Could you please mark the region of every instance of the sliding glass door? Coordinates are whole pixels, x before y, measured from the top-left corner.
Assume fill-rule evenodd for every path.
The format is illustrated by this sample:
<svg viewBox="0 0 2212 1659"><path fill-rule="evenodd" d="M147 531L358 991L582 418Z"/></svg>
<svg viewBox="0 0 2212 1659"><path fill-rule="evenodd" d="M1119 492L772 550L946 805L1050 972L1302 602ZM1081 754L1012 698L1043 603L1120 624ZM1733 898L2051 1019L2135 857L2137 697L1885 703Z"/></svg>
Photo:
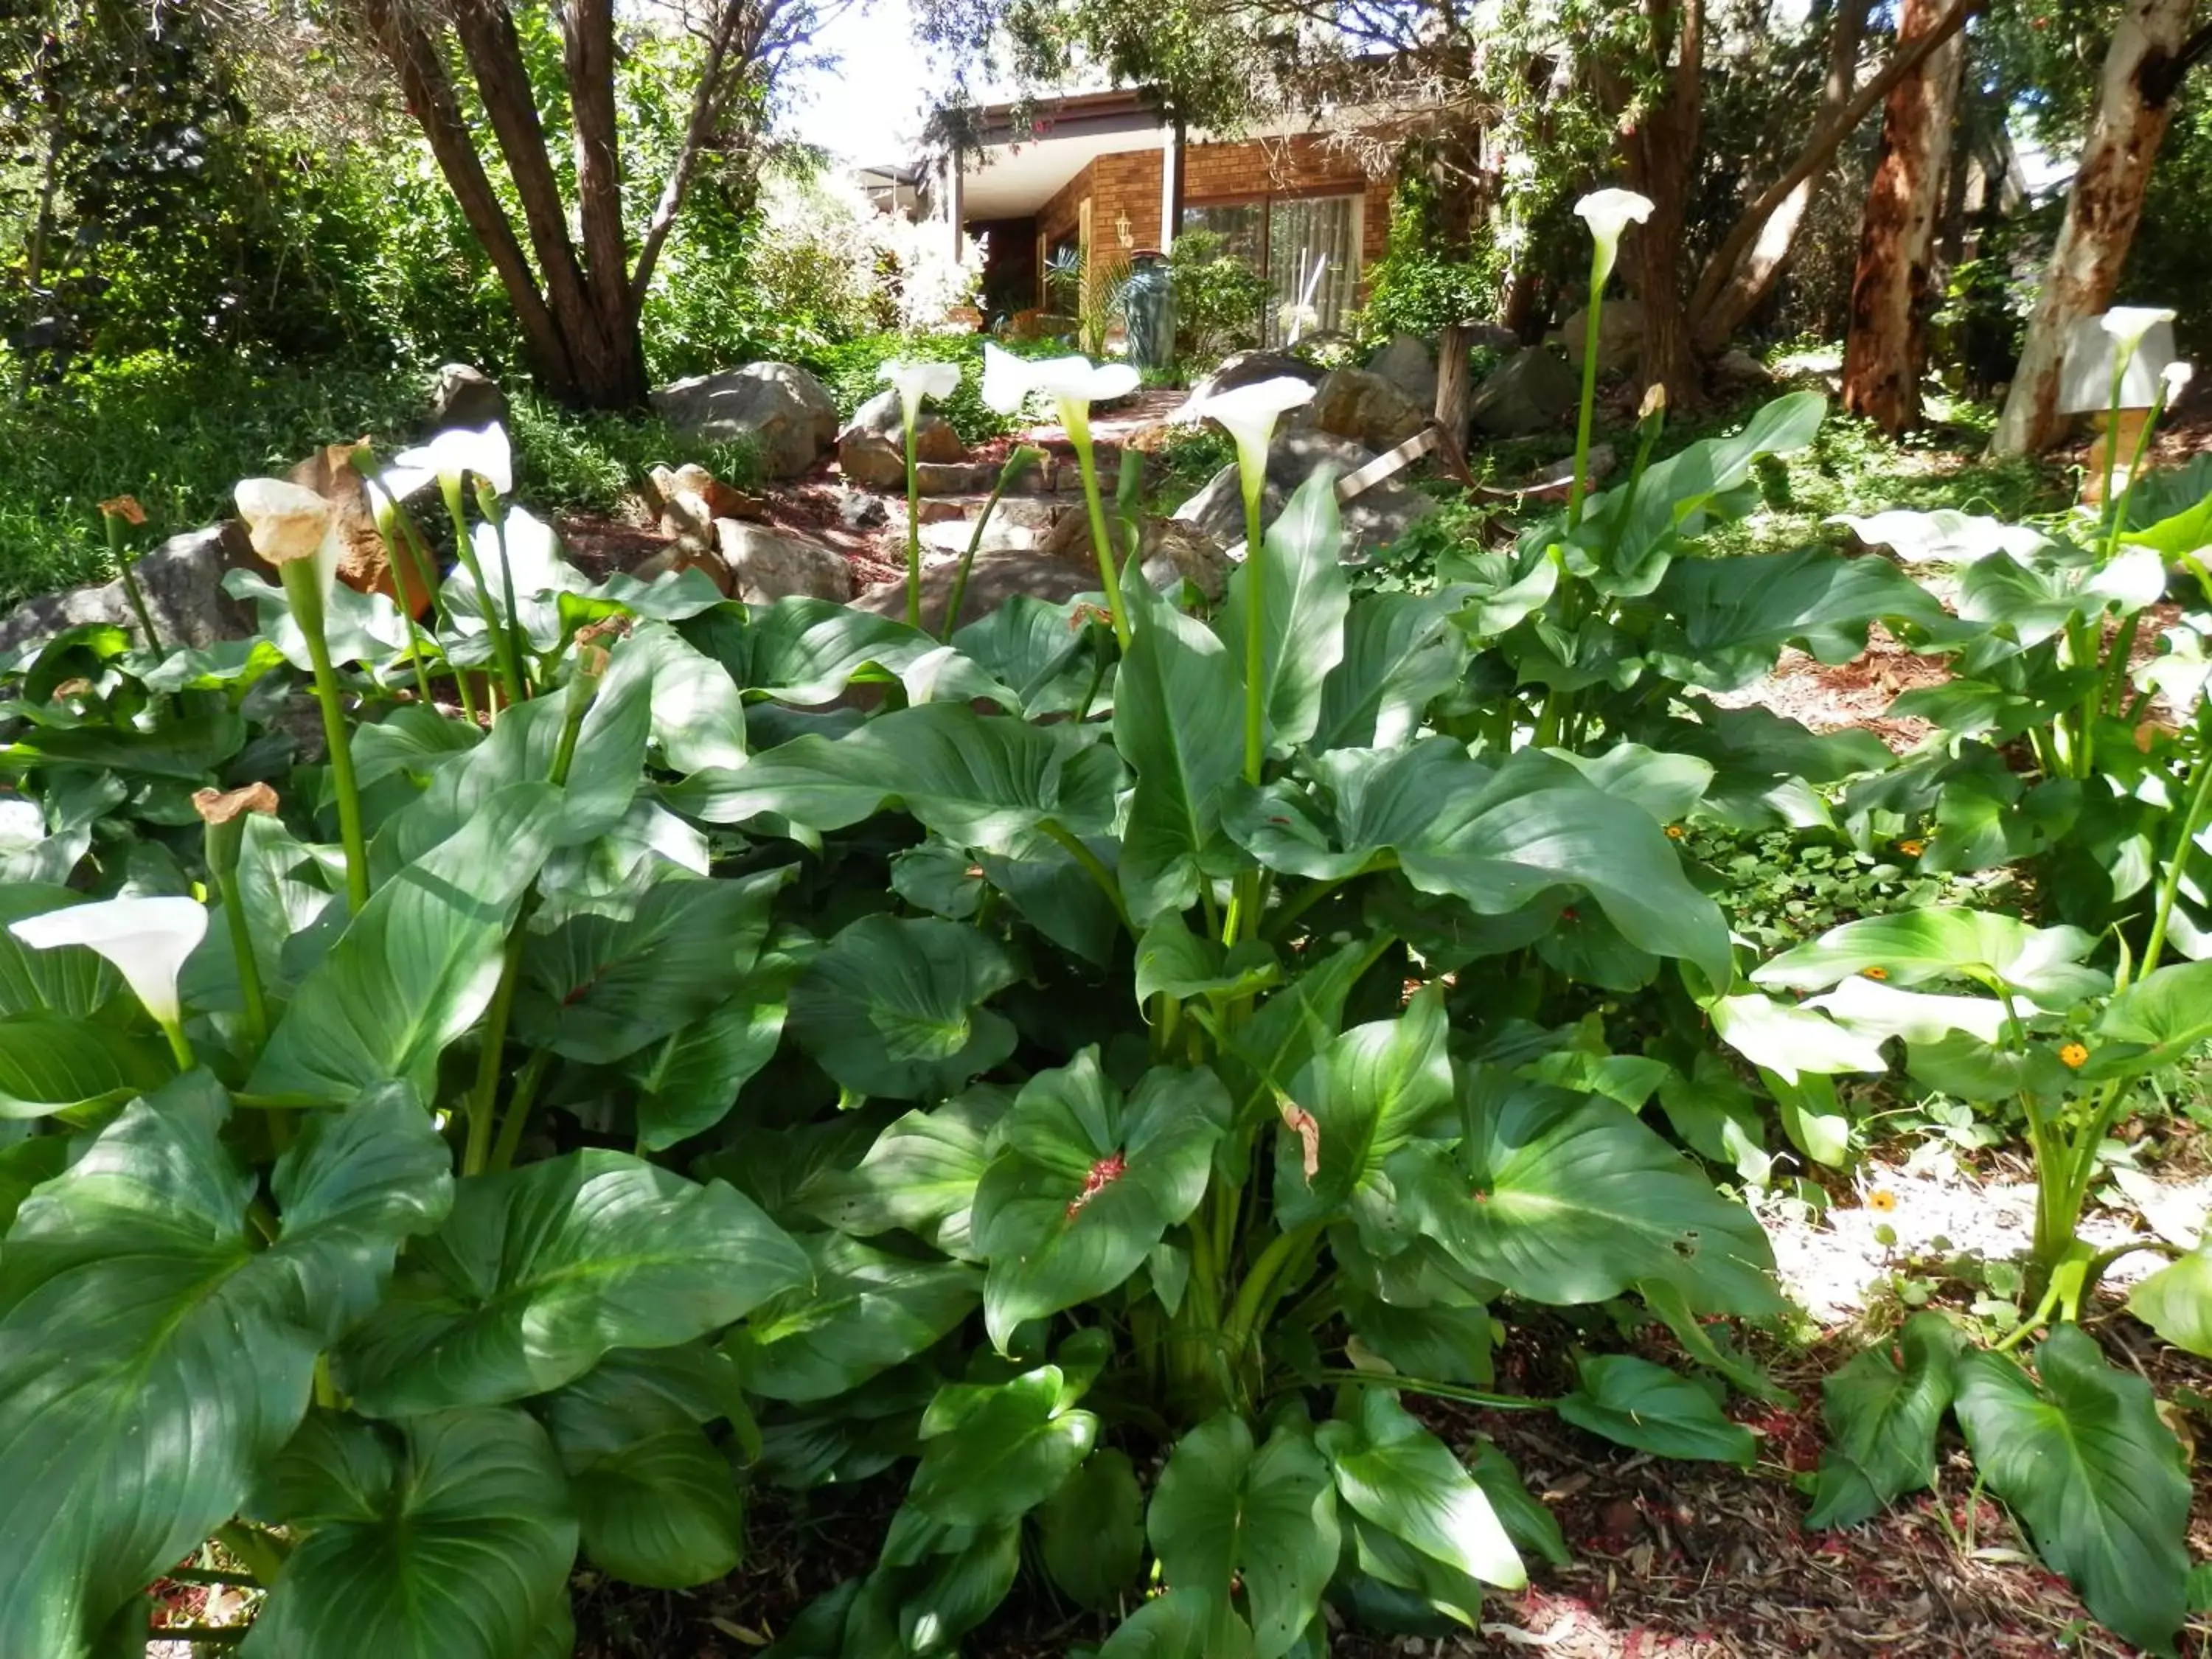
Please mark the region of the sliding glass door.
<svg viewBox="0 0 2212 1659"><path fill-rule="evenodd" d="M1355 306L1359 274L1363 197L1350 195L1285 198L1188 206L1182 216L1182 227L1220 234L1226 251L1245 260L1266 277L1273 292L1264 316L1259 319L1261 337L1267 345L1280 345L1299 337L1340 328Z"/></svg>

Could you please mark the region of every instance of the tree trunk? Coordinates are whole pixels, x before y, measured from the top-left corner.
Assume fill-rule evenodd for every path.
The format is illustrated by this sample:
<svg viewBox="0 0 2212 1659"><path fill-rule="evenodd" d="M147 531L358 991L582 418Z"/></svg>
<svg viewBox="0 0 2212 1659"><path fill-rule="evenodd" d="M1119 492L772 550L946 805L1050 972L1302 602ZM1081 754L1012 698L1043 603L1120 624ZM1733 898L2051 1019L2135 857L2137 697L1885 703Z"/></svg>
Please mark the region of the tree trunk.
<svg viewBox="0 0 2212 1659"><path fill-rule="evenodd" d="M1631 185L1654 204L1650 218L1634 231L1635 288L1643 310L1638 369L1644 385L1662 384L1671 408L1693 408L1704 400L1688 316L1681 289L1681 258L1692 174L1698 144L1701 120L1704 0L1646 0L1655 60L1664 66L1671 36L1675 56L1664 91L1650 103L1625 144Z"/></svg>
<svg viewBox="0 0 2212 1659"><path fill-rule="evenodd" d="M1437 347L1437 382L1433 413L1437 422L1459 444L1465 445L1469 425L1473 388L1469 367L1474 330L1464 323L1445 325L1440 331Z"/></svg>
<svg viewBox="0 0 2212 1659"><path fill-rule="evenodd" d="M1693 298L1692 310L1694 343L1701 355L1716 356L1767 298L1788 264L1796 236L1827 174L1825 167L1795 183L1757 232L1748 248L1712 294ZM1829 44L1829 62L1814 127L1819 132L1832 124L1850 102L1871 0L1838 0Z"/></svg>
<svg viewBox="0 0 2212 1659"><path fill-rule="evenodd" d="M645 403L647 382L637 308L633 307L629 252L623 219L615 79L615 47L612 0L568 0L564 15L564 58L570 95L579 215L584 243L586 293L594 312L594 334L604 363L594 372L604 380L603 396L612 407L633 406Z"/></svg>
<svg viewBox="0 0 2212 1659"><path fill-rule="evenodd" d="M2166 126L2178 76L2172 72L2186 29L2193 0L2127 0L2104 62L2099 105L2006 403L1989 447L1991 456L2033 454L2049 446L2061 428L2057 403L2064 349L2075 323L2106 308L2114 292L2141 214L2152 167Z"/></svg>
<svg viewBox="0 0 2212 1659"><path fill-rule="evenodd" d="M1843 373L1843 404L1893 436L1918 422L1928 318L1936 307L1935 234L1945 197L1945 178L1964 58L1964 40L1955 33L1924 60L1918 73L1901 80L1888 94L1878 162L1863 216ZM1905 0L1899 29L1900 46L1935 29L1941 23L1941 0Z"/></svg>
<svg viewBox="0 0 2212 1659"><path fill-rule="evenodd" d="M1955 0L1937 29L1894 50L1882 70L1860 88L1832 118L1817 124L1791 165L1746 209L1705 265L1689 307L1692 317L1701 317L1711 308L1745 259L1760 242L1769 221L1802 185L1827 168L1843 143L1897 82L1915 71L1926 56L1956 33L1988 0Z"/></svg>

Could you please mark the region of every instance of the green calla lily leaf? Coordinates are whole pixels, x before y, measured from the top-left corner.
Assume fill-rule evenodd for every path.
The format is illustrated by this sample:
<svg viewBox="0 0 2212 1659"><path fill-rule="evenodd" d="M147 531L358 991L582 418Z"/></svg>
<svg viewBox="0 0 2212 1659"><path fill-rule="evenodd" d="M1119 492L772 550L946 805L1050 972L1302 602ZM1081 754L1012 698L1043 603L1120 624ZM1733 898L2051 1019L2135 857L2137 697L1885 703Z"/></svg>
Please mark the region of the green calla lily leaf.
<svg viewBox="0 0 2212 1659"><path fill-rule="evenodd" d="M1579 1364L1580 1388L1557 1401L1557 1412L1565 1420L1617 1443L1664 1456L1727 1462L1749 1467L1756 1454L1756 1443L1751 1431L1727 1419L1711 1391L1672 1370L1630 1355L1606 1355L1583 1358Z"/></svg>
<svg viewBox="0 0 2212 1659"><path fill-rule="evenodd" d="M567 1622L566 1583L579 1537L567 1486L544 1431L519 1410L472 1409L434 1413L387 1427L319 1411L308 1419L273 1468L259 1505L263 1516L305 1534L287 1560L241 1652L255 1659L310 1653L354 1659L524 1659L550 1625Z"/></svg>
<svg viewBox="0 0 2212 1659"><path fill-rule="evenodd" d="M501 1403L543 1392L577 1378L611 1349L674 1346L732 1323L773 1296L811 1279L809 1260L750 1200L720 1181L702 1186L621 1153L593 1150L461 1182L446 1227L416 1249L407 1272L338 1355L339 1370L359 1411L393 1418L452 1406Z"/></svg>
<svg viewBox="0 0 2212 1659"><path fill-rule="evenodd" d="M989 1261L983 1296L987 1328L1002 1352L1022 1322L1070 1308L1115 1288L1142 1266L1167 1229L1188 1218L1204 1195L1215 1145L1229 1125L1231 1105L1225 1089L1210 1071L1153 1067L1127 1098L1103 1075L1096 1049L1085 1049L1071 1065L1040 1074L1023 1088L999 1128L1003 1149L981 1177L973 1202L975 1245Z"/></svg>
<svg viewBox="0 0 2212 1659"><path fill-rule="evenodd" d="M1823 1451L1807 1525L1820 1527L1850 1526L1866 1521L1898 1496L1934 1483L1936 1435L1953 1397L1956 1360L1964 1346L1960 1335L1941 1315L1924 1311L1908 1321L1893 1345L1878 1345L1856 1357L1823 1382L1823 1410L1831 1440Z"/></svg>
<svg viewBox="0 0 2212 1659"><path fill-rule="evenodd" d="M2035 1380L2003 1356L1969 1352L1959 1359L1955 1409L1978 1469L1990 1488L2019 1513L2045 1563L2068 1577L2100 1623L2153 1652L2169 1654L2185 1613L2185 1587L2191 1563L2184 1540L2191 1498L2182 1449L2160 1416L2150 1387L2134 1373L2112 1368L2092 1337L2073 1324L2055 1327L2035 1352Z"/></svg>
<svg viewBox="0 0 2212 1659"><path fill-rule="evenodd" d="M229 1102L204 1070L125 1109L69 1168L23 1200L0 1252L0 1478L12 1494L0 1524L0 1626L32 1652L72 1655L148 1581L194 1547L243 1503L260 1468L284 1446L308 1407L316 1355L375 1301L402 1240L437 1224L452 1197L447 1154L420 1105L402 1089L376 1091L345 1113L312 1115L271 1178L280 1222L274 1239L258 1249L246 1215L258 1184L220 1139Z"/></svg>
<svg viewBox="0 0 2212 1659"><path fill-rule="evenodd" d="M1091 1451L1100 1426L1096 1414L1070 1407L1063 1370L1049 1364L994 1386L959 1394L954 1419L926 1439L908 1493L908 1504L923 1515L952 1527L987 1526L1016 1519L1048 1499Z"/></svg>
<svg viewBox="0 0 2212 1659"><path fill-rule="evenodd" d="M1001 1016L979 1006L1016 979L1014 964L1001 947L975 929L932 918L902 921L872 915L847 927L820 953L792 988L788 1023L797 1038L842 1086L857 1094L900 1099L944 1097L1007 1057L1015 1044L1015 1029Z"/></svg>
<svg viewBox="0 0 2212 1659"><path fill-rule="evenodd" d="M1324 1423L1316 1433L1316 1443L1328 1460L1342 1500L1369 1522L1458 1572L1499 1588L1518 1589L1528 1582L1522 1559L1485 1492L1452 1451L1409 1414L1387 1390L1373 1388L1358 1390L1357 1419Z"/></svg>
<svg viewBox="0 0 2212 1659"><path fill-rule="evenodd" d="M1164 1573L1178 1594L1194 1593L1216 1608L1231 1608L1234 1588L1240 1583L1258 1659L1276 1659L1291 1651L1318 1613L1322 1592L1337 1566L1340 1535L1334 1480L1310 1428L1285 1421L1260 1446L1242 1418L1224 1413L1202 1424L1178 1441L1156 1486L1147 1517L1148 1532Z"/></svg>

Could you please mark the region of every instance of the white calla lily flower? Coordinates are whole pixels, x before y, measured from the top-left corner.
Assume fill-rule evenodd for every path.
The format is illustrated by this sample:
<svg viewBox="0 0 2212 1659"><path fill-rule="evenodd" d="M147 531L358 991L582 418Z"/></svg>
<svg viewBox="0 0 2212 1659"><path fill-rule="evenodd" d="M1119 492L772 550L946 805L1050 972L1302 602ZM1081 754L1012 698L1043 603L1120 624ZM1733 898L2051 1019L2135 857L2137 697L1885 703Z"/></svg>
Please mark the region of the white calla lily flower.
<svg viewBox="0 0 2212 1659"><path fill-rule="evenodd" d="M206 907L186 896L123 898L66 907L12 922L9 931L25 945L40 950L75 945L91 949L114 965L153 1018L173 1033L182 1020L178 983L184 963L204 937L210 921Z"/></svg>
<svg viewBox="0 0 2212 1659"><path fill-rule="evenodd" d="M924 398L942 399L951 395L960 386L961 373L957 364L939 362L895 360L884 363L878 378L890 385L897 392L903 408L917 410Z"/></svg>
<svg viewBox="0 0 2212 1659"><path fill-rule="evenodd" d="M366 478L372 509L381 527L396 516L400 503L410 498L437 477L428 467L402 465L396 463L374 470Z"/></svg>
<svg viewBox="0 0 2212 1659"><path fill-rule="evenodd" d="M1596 246L1593 301L1614 265L1620 239L1629 223L1645 223L1655 209L1652 200L1637 192L1610 187L1588 194L1577 203L1574 211L1585 220Z"/></svg>
<svg viewBox="0 0 2212 1659"><path fill-rule="evenodd" d="M1248 488L1264 477L1268 452L1278 421L1284 414L1313 400L1315 386L1294 376L1278 376L1191 401L1176 416L1185 422L1214 421L1231 437L1237 447L1239 468Z"/></svg>
<svg viewBox="0 0 2212 1659"><path fill-rule="evenodd" d="M1133 366L1124 363L1097 364L1080 354L1046 360L1023 360L987 342L981 394L987 404L1001 414L1017 414L1033 395L1042 394L1054 399L1066 427L1073 433L1080 422L1086 427L1089 405L1127 395L1137 388L1141 376Z"/></svg>
<svg viewBox="0 0 2212 1659"><path fill-rule="evenodd" d="M2165 365L2159 373L2168 407L2179 401L2193 379L2194 372L2193 365L2185 360L2177 360Z"/></svg>
<svg viewBox="0 0 2212 1659"><path fill-rule="evenodd" d="M395 469L416 469L436 476L444 489L459 489L465 474L474 476L499 496L507 496L513 489L512 450L501 423L495 421L480 428L450 428L437 434L428 444L409 448L393 458Z"/></svg>
<svg viewBox="0 0 2212 1659"><path fill-rule="evenodd" d="M2099 319L2099 326L2116 343L2122 359L2133 354L2153 327L2176 320L2177 312L2170 307L2117 307L2106 311Z"/></svg>

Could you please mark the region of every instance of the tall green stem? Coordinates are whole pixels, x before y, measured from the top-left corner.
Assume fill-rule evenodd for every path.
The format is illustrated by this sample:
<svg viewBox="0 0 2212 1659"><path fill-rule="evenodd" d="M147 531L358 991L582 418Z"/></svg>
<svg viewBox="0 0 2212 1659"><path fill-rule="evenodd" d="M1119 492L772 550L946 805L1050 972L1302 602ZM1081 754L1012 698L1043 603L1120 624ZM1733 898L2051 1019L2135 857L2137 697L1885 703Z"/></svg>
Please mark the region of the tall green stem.
<svg viewBox="0 0 2212 1659"><path fill-rule="evenodd" d="M283 584L307 648L329 754L347 872L349 910L357 914L368 899L368 866L360 800L341 692L325 635L322 595L313 559L293 559L280 566Z"/></svg>
<svg viewBox="0 0 2212 1659"><path fill-rule="evenodd" d="M124 521L120 514L110 512L104 514L109 550L118 567L128 600L143 633L147 651L157 653L161 646L149 606L136 575L135 562L124 550L122 534Z"/></svg>
<svg viewBox="0 0 2212 1659"><path fill-rule="evenodd" d="M487 629L496 668L510 706L523 702L520 668L514 659L513 641L502 623L470 538L459 479L441 482L441 489L455 538L458 557L476 586L480 613Z"/></svg>
<svg viewBox="0 0 2212 1659"><path fill-rule="evenodd" d="M908 401L902 409L908 508L906 531L907 579L906 622L908 627L920 631L923 625L920 539L918 465L918 444L919 399Z"/></svg>
<svg viewBox="0 0 2212 1659"><path fill-rule="evenodd" d="M1261 525L1264 476L1245 468L1241 476L1247 535L1243 580L1245 599L1244 660L1245 694L1243 767L1245 781L1255 786L1261 782L1264 757L1264 717L1266 703L1264 544Z"/></svg>
<svg viewBox="0 0 2212 1659"><path fill-rule="evenodd" d="M990 496L976 522L968 544L956 572L941 628L941 637L948 641L957 629L970 571L990 520L1003 497L1022 473L1042 459L1042 452L1029 446L1019 446L1009 454Z"/></svg>
<svg viewBox="0 0 2212 1659"><path fill-rule="evenodd" d="M1593 251L1589 299L1586 309L1585 346L1574 467L1566 513L1569 531L1579 525L1586 489L1588 459L1591 443L1600 343L1603 290L1611 264L1601 246Z"/></svg>
<svg viewBox="0 0 2212 1659"><path fill-rule="evenodd" d="M500 559L502 591L507 622L507 631L518 700L526 700L530 695L530 685L522 666L528 653L528 641L521 620L505 528L506 516L505 505L489 487L479 483L478 493L479 509L485 520L492 525Z"/></svg>
<svg viewBox="0 0 2212 1659"><path fill-rule="evenodd" d="M247 816L241 813L220 823L208 823L204 831L204 855L223 910L241 992L248 1037L252 1051L258 1054L267 1040L269 1021L265 995L236 872Z"/></svg>
<svg viewBox="0 0 2212 1659"><path fill-rule="evenodd" d="M2154 971L2162 953L2172 916L2196 837L2206 822L2208 811L2212 811L2212 704L2199 719L2199 749L2191 773L2194 789L2182 818L2172 855L2160 886L2151 932L2138 972L2139 980Z"/></svg>
<svg viewBox="0 0 2212 1659"><path fill-rule="evenodd" d="M1118 645L1126 653L1130 643L1131 630L1120 586L1115 542L1110 535L1097 476L1087 405L1064 402L1060 410L1063 423L1076 453L1103 591L1105 595Z"/></svg>
<svg viewBox="0 0 2212 1659"><path fill-rule="evenodd" d="M507 942L500 977L487 1013L478 1069L467 1105L467 1138L462 1168L464 1176L484 1173L493 1164L493 1142L497 1092L508 1026L528 936L529 921L538 902L534 884L523 899ZM596 695L605 665L605 652L596 646L580 645L548 780L556 787L566 787L584 719ZM515 1117L527 1115L529 1091L534 1093L537 1078L526 1070L526 1085L518 1085ZM513 1126L513 1139L519 1142L521 1129L519 1122Z"/></svg>

